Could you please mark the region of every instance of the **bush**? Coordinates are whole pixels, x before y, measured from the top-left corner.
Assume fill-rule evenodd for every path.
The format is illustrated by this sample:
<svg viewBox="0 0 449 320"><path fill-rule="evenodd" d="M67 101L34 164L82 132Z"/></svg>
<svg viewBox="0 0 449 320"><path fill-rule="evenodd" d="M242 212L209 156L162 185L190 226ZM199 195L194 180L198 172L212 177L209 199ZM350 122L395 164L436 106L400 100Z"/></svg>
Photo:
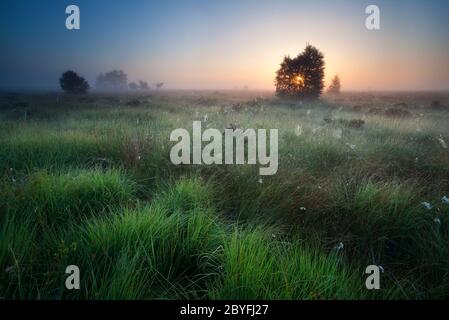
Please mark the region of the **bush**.
<svg viewBox="0 0 449 320"><path fill-rule="evenodd" d="M63 73L61 78L60 79L60 85L62 89L63 90L67 93L74 94L86 94L89 89L89 85L87 81L83 78L73 71L70 70Z"/></svg>

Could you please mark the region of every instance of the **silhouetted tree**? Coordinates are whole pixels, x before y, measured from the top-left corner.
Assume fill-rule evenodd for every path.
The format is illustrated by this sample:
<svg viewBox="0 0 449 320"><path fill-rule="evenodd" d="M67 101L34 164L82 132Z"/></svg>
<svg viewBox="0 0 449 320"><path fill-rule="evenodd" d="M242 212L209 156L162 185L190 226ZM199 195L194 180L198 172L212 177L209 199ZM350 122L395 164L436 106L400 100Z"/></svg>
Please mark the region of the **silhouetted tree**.
<svg viewBox="0 0 449 320"><path fill-rule="evenodd" d="M123 90L127 88L127 84L128 80L126 73L125 73L121 70L113 70L113 71L105 73L100 73L97 78L96 81L96 88L102 90Z"/></svg>
<svg viewBox="0 0 449 320"><path fill-rule="evenodd" d="M134 82L130 82L132 83L129 83L129 87L130 89L134 90L138 89L138 85Z"/></svg>
<svg viewBox="0 0 449 320"><path fill-rule="evenodd" d="M89 89L89 85L87 81L82 77L79 76L76 72L69 70L63 73L60 79L59 78L61 88L67 93L74 94L86 94Z"/></svg>
<svg viewBox="0 0 449 320"><path fill-rule="evenodd" d="M144 81L140 80L139 81L139 88L142 90L148 90L149 88L148 83Z"/></svg>
<svg viewBox="0 0 449 320"><path fill-rule="evenodd" d="M333 94L339 94L340 92L341 86L340 79L338 75L336 75L332 78L331 83L328 88L327 92Z"/></svg>
<svg viewBox="0 0 449 320"><path fill-rule="evenodd" d="M161 89L164 84L163 82L157 82L159 83L155 83L155 85L157 89Z"/></svg>
<svg viewBox="0 0 449 320"><path fill-rule="evenodd" d="M295 58L285 57L280 66L280 68L277 72L275 81L276 89L276 94L281 97L298 98L304 98L315 99L319 97L324 87L324 58L322 53L316 48L308 44L304 51Z"/></svg>

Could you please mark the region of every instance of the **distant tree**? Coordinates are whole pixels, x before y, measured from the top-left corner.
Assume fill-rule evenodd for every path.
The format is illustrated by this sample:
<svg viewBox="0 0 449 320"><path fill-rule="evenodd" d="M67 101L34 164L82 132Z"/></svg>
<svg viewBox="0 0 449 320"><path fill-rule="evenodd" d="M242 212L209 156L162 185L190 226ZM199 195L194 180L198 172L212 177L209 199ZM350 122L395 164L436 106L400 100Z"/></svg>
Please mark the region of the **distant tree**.
<svg viewBox="0 0 449 320"><path fill-rule="evenodd" d="M140 80L139 81L139 88L142 90L148 90L149 88L148 83L144 81Z"/></svg>
<svg viewBox="0 0 449 320"><path fill-rule="evenodd" d="M307 45L304 51L295 58L285 57L280 66L280 68L276 73L275 86L276 84L276 94L281 97L318 99L324 87L324 56L318 49L310 45Z"/></svg>
<svg viewBox="0 0 449 320"><path fill-rule="evenodd" d="M328 93L335 94L339 94L340 92L341 86L340 79L338 75L335 75L332 79L330 84L327 90Z"/></svg>
<svg viewBox="0 0 449 320"><path fill-rule="evenodd" d="M129 82L129 88L133 90L135 90L139 88L137 84L135 82L131 82L130 84Z"/></svg>
<svg viewBox="0 0 449 320"><path fill-rule="evenodd" d="M121 70L113 70L113 71L105 73L100 73L97 78L96 81L96 88L102 90L123 90L127 88L128 78L126 74Z"/></svg>
<svg viewBox="0 0 449 320"><path fill-rule="evenodd" d="M79 76L76 72L69 70L64 72L59 80L61 88L67 93L74 94L83 94L87 93L89 89L89 85L87 81L82 77Z"/></svg>
<svg viewBox="0 0 449 320"><path fill-rule="evenodd" d="M161 89L164 84L163 82L157 82L159 83L155 83L155 85L157 89Z"/></svg>

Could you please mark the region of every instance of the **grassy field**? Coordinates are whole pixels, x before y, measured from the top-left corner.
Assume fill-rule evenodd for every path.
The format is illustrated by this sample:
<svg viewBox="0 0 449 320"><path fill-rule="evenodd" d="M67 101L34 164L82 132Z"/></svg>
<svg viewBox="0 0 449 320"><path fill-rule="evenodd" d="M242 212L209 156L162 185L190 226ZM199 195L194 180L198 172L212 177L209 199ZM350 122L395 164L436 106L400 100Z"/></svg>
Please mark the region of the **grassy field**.
<svg viewBox="0 0 449 320"><path fill-rule="evenodd" d="M0 104L0 299L404 299L449 298L449 205L443 197L449 195L449 95L416 93L342 94L338 96L325 96L318 102L283 101L263 92L162 92L139 94L71 96L60 94L1 94ZM222 130L226 127L279 129L279 169L276 175L261 177L255 165L174 166L170 161L170 132L177 127L191 130L193 120L203 120L203 126ZM367 290L365 286L365 267L372 264L382 266L381 290ZM79 266L81 273L81 290L65 290L65 267L72 264Z"/></svg>

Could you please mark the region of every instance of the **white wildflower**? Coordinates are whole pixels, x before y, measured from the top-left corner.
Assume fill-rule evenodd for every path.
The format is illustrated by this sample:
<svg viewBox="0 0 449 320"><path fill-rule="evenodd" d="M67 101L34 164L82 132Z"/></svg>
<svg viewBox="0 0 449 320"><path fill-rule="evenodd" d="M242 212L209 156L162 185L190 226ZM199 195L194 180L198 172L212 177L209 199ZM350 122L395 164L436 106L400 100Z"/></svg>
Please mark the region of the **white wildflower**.
<svg viewBox="0 0 449 320"><path fill-rule="evenodd" d="M299 123L295 129L295 132L296 136L301 136L303 131L302 127Z"/></svg>
<svg viewBox="0 0 449 320"><path fill-rule="evenodd" d="M447 196L443 196L441 200L443 202L441 203L448 204L449 204L449 198Z"/></svg>
<svg viewBox="0 0 449 320"><path fill-rule="evenodd" d="M306 208L304 207L300 207L301 212L302 211L306 211Z"/></svg>
<svg viewBox="0 0 449 320"><path fill-rule="evenodd" d="M439 136L438 140L440 143L442 147L442 148L447 149L448 149L448 147L446 143L441 136L440 138Z"/></svg>
<svg viewBox="0 0 449 320"><path fill-rule="evenodd" d="M434 220L433 221L438 224L441 224L441 222L439 218L434 218Z"/></svg>
<svg viewBox="0 0 449 320"><path fill-rule="evenodd" d="M334 138L339 139L343 138L342 137L342 134L343 132L341 128L337 128L339 129L334 130L332 134Z"/></svg>
<svg viewBox="0 0 449 320"><path fill-rule="evenodd" d="M261 184L263 183L263 182L262 178L261 178L257 181Z"/></svg>
<svg viewBox="0 0 449 320"><path fill-rule="evenodd" d="M319 127L315 127L312 131L312 134L315 134L319 132L322 128L318 126Z"/></svg>
<svg viewBox="0 0 449 320"><path fill-rule="evenodd" d="M423 202L421 203L427 210L431 210L433 207L431 203L427 202Z"/></svg>

